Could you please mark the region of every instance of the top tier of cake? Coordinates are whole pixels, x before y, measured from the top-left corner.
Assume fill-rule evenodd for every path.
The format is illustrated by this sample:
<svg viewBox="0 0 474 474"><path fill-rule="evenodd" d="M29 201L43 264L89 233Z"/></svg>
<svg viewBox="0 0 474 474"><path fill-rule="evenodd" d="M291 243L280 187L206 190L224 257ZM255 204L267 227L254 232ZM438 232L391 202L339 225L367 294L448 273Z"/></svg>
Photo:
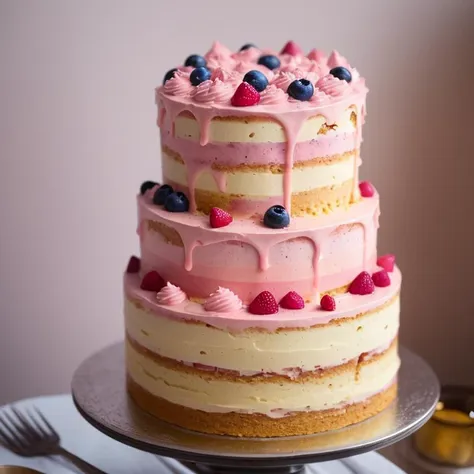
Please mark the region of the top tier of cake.
<svg viewBox="0 0 474 474"><path fill-rule="evenodd" d="M306 55L291 41L280 53L251 47L235 52L216 42L204 57L192 58L167 74L163 85L156 89L156 102L159 108L158 121L161 133L163 172L164 182L188 195L191 210L206 213L216 206L232 213L234 217L261 216L270 206L281 204L294 216L317 216L340 207L346 208L359 201L358 173L361 130L365 114L365 101L367 90L364 80L348 61L335 51L328 56L316 49Z"/></svg>

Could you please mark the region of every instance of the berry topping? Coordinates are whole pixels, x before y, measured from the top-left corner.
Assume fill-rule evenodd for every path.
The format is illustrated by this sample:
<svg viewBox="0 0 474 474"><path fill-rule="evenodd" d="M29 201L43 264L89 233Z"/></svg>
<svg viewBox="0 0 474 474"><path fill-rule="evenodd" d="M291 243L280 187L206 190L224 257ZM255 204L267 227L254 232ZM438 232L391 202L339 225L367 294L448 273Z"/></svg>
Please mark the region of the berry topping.
<svg viewBox="0 0 474 474"><path fill-rule="evenodd" d="M273 55L262 55L258 60L258 64L262 65L266 67L271 70L273 70L279 68L281 64L279 58Z"/></svg>
<svg viewBox="0 0 474 474"><path fill-rule="evenodd" d="M270 228L279 229L284 228L289 226L290 222L290 217L287 211L282 205L276 205L269 208L265 213L263 221L265 226Z"/></svg>
<svg viewBox="0 0 474 474"><path fill-rule="evenodd" d="M335 299L331 296L327 294L321 298L320 303L321 308L325 311L334 311L336 308L336 304Z"/></svg>
<svg viewBox="0 0 474 474"><path fill-rule="evenodd" d="M386 270L384 269L383 269L374 273L373 272L372 279L374 284L378 287L386 287L390 285L391 281L389 276Z"/></svg>
<svg viewBox="0 0 474 474"><path fill-rule="evenodd" d="M248 307L248 311L252 314L259 315L265 315L274 314L279 311L278 305L273 295L268 291L263 291L255 297Z"/></svg>
<svg viewBox="0 0 474 474"><path fill-rule="evenodd" d="M210 211L210 224L212 228L217 228L224 227L230 224L233 220L231 215L225 211L217 207L213 207Z"/></svg>
<svg viewBox="0 0 474 474"><path fill-rule="evenodd" d="M146 273L143 278L140 287L142 289L148 291L158 292L165 286L165 282L161 276L155 271L151 271Z"/></svg>
<svg viewBox="0 0 474 474"><path fill-rule="evenodd" d="M192 85L196 86L207 80L209 80L211 76L211 72L205 67L197 67L191 72L190 77L190 81Z"/></svg>
<svg viewBox="0 0 474 474"><path fill-rule="evenodd" d="M287 93L292 97L297 100L306 101L310 100L314 93L314 86L309 80L305 79L298 79L291 82L287 89Z"/></svg>
<svg viewBox="0 0 474 474"><path fill-rule="evenodd" d="M379 267L381 267L388 272L392 272L394 268L395 262L395 255L391 254L388 254L378 257L377 262L376 262Z"/></svg>
<svg viewBox="0 0 474 474"><path fill-rule="evenodd" d="M251 85L246 82L242 82L236 90L231 100L231 105L240 107L256 105L260 100L260 95L258 91Z"/></svg>
<svg viewBox="0 0 474 474"><path fill-rule="evenodd" d="M257 48L255 47L257 46L251 43L246 43L248 44L244 44L240 49L240 51L243 51L253 47L253 48Z"/></svg>
<svg viewBox="0 0 474 474"><path fill-rule="evenodd" d="M245 74L243 81L248 83L255 88L258 92L262 92L268 85L268 80L265 75L261 72L256 70L252 70Z"/></svg>
<svg viewBox="0 0 474 474"><path fill-rule="evenodd" d="M179 70L176 68L174 68L170 70L165 74L163 81L163 84L167 83L166 82L174 77L177 70Z"/></svg>
<svg viewBox="0 0 474 474"><path fill-rule="evenodd" d="M299 45L292 41L288 41L281 51L280 54L288 54L294 56L301 55L304 53L303 52Z"/></svg>
<svg viewBox="0 0 474 474"><path fill-rule="evenodd" d="M181 192L173 192L167 197L164 204L165 208L168 212L187 212L189 209L189 201L185 194Z"/></svg>
<svg viewBox="0 0 474 474"><path fill-rule="evenodd" d="M138 273L140 269L140 263L141 263L139 258L135 256L131 256L127 266L126 273Z"/></svg>
<svg viewBox="0 0 474 474"><path fill-rule="evenodd" d="M375 193L375 189L371 183L367 181L362 181L364 182L359 183L359 189L362 196L366 198L373 197Z"/></svg>
<svg viewBox="0 0 474 474"><path fill-rule="evenodd" d="M349 293L356 295L366 295L371 294L375 291L374 283L369 273L365 271L363 271L353 280L349 287Z"/></svg>
<svg viewBox="0 0 474 474"><path fill-rule="evenodd" d="M302 309L305 307L305 303L303 299L299 294L294 291L291 291L288 293L281 299L280 304L281 307L286 309L297 310Z"/></svg>
<svg viewBox="0 0 474 474"><path fill-rule="evenodd" d="M157 185L158 185L158 183L151 181L147 181L143 182L140 188L140 194L144 196L145 192L151 189Z"/></svg>
<svg viewBox="0 0 474 474"><path fill-rule="evenodd" d="M352 81L352 75L350 71L346 68L341 66L338 66L331 69L330 72L331 75L341 80L343 80L349 83Z"/></svg>
<svg viewBox="0 0 474 474"><path fill-rule="evenodd" d="M174 192L173 188L166 184L161 186L155 191L153 198L153 203L156 205L162 205L165 203L166 199L170 194Z"/></svg>
<svg viewBox="0 0 474 474"><path fill-rule="evenodd" d="M192 67L196 68L205 67L207 63L205 58L204 57L199 55L194 54L189 56L188 57L185 62L184 65L188 67Z"/></svg>

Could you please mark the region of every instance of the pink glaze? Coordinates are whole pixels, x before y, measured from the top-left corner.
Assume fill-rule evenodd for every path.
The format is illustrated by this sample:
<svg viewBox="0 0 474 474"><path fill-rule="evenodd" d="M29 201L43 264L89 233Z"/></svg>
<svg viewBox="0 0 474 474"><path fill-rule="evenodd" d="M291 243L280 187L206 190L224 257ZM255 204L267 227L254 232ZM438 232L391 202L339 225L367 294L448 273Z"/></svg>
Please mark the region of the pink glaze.
<svg viewBox="0 0 474 474"><path fill-rule="evenodd" d="M139 277L135 274L124 274L124 281L125 294L129 298L138 300L144 307L156 314L157 317L167 317L182 320L189 320L201 322L217 328L234 332L243 331L250 328L260 328L270 331L275 331L280 328L306 328L321 324L326 324L331 321L349 317L353 317L371 310L389 301L399 292L401 283L401 273L396 267L392 276L392 284L384 288L377 288L373 294L361 296L346 293L336 296L337 311L330 312L322 311L316 303L308 305L303 310L292 310L280 309L279 313L264 316L250 314L245 308L233 313L208 313L201 304L187 300L176 306L163 306L158 304L154 295L139 288Z"/></svg>
<svg viewBox="0 0 474 474"><path fill-rule="evenodd" d="M187 94L180 96L167 94L163 86L156 89L156 102L159 108L158 125L162 127L166 115L171 126L171 135L174 135L174 123L177 116L186 111L194 116L200 127L200 145L204 148L209 142L209 125L214 117L244 117L250 115L270 118L279 122L285 131L286 139L282 203L291 213L291 193L292 173L298 134L303 123L309 118L317 114L324 116L329 123L336 123L338 118L349 106L353 106L359 118L352 149L359 149L361 141L361 127L365 112L365 99L367 91L364 79L354 80L349 84L341 85L327 77L318 87L331 97L330 102L323 105L313 102L303 102L288 100L286 104L264 104L241 108L229 106L227 103L209 102L203 107ZM229 55L227 48L215 43L209 54L209 61L215 61L209 68L221 67L230 71L236 71L244 73L249 69L262 69L259 65L252 61L245 62L235 60L236 55ZM308 72L321 70L321 63L302 56L279 55L284 70L290 72L297 69ZM196 210L194 191L195 191L196 173L202 170L202 164L199 168L189 169L189 160L198 159L200 155L180 155L188 167L190 208L192 212ZM335 61L343 61L340 57L332 54L331 64ZM354 159L354 167L357 171L358 155ZM356 190L354 186L353 192L355 197ZM264 72L269 76L268 70Z"/></svg>
<svg viewBox="0 0 474 474"><path fill-rule="evenodd" d="M151 203L149 196L138 196L139 222L152 221L161 223L175 230L181 238L183 247L168 244L161 235L141 225L141 247L142 271L156 269L166 280L178 285L190 296L206 297L220 286L228 288L238 295L244 302L248 302L261 291L268 290L278 299L293 290L306 297L311 297L315 291L325 291L349 284L357 273L375 264L378 221L378 198L364 199L350 208L314 218L293 218L289 229L277 230L266 228L258 221L235 219L231 226L211 230L207 217L188 214L172 214Z"/></svg>
<svg viewBox="0 0 474 474"><path fill-rule="evenodd" d="M168 282L165 287L164 287L158 292L156 296L156 300L160 305L171 306L177 305L181 303L187 299L186 294L178 287Z"/></svg>
<svg viewBox="0 0 474 474"><path fill-rule="evenodd" d="M226 288L219 287L216 292L211 294L204 304L204 309L209 312L226 313L238 312L242 307L242 301L233 292Z"/></svg>

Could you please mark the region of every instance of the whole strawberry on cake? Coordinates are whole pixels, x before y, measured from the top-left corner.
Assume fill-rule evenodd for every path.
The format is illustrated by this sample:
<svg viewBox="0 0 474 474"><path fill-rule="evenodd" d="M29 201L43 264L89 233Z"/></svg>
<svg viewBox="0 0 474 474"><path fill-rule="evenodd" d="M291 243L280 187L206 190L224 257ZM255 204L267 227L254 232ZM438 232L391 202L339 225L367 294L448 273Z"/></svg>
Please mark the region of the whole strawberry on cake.
<svg viewBox="0 0 474 474"><path fill-rule="evenodd" d="M335 50L328 55L316 48L306 54L291 40L280 53L248 44L234 52L216 41L204 56L192 54L166 73L162 84L156 90L163 176L162 182L144 181L137 198L141 257L132 257L124 275L127 383L130 396L143 409L161 419L195 431L233 436L270 437L308 434L341 428L377 414L391 403L397 391L400 274L393 255L377 256L377 233L379 225L379 197L372 183L359 181L360 152L367 86L356 68Z"/></svg>

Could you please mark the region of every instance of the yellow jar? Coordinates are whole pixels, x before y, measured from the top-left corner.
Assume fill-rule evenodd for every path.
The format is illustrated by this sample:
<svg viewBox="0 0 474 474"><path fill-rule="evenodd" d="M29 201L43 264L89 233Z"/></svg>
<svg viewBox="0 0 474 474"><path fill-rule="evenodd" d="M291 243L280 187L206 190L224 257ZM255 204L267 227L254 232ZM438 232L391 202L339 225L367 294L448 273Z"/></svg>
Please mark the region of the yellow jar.
<svg viewBox="0 0 474 474"><path fill-rule="evenodd" d="M474 387L446 386L441 388L441 398L431 419L419 430L413 436L414 447L419 453L438 463L459 467L474 466Z"/></svg>

